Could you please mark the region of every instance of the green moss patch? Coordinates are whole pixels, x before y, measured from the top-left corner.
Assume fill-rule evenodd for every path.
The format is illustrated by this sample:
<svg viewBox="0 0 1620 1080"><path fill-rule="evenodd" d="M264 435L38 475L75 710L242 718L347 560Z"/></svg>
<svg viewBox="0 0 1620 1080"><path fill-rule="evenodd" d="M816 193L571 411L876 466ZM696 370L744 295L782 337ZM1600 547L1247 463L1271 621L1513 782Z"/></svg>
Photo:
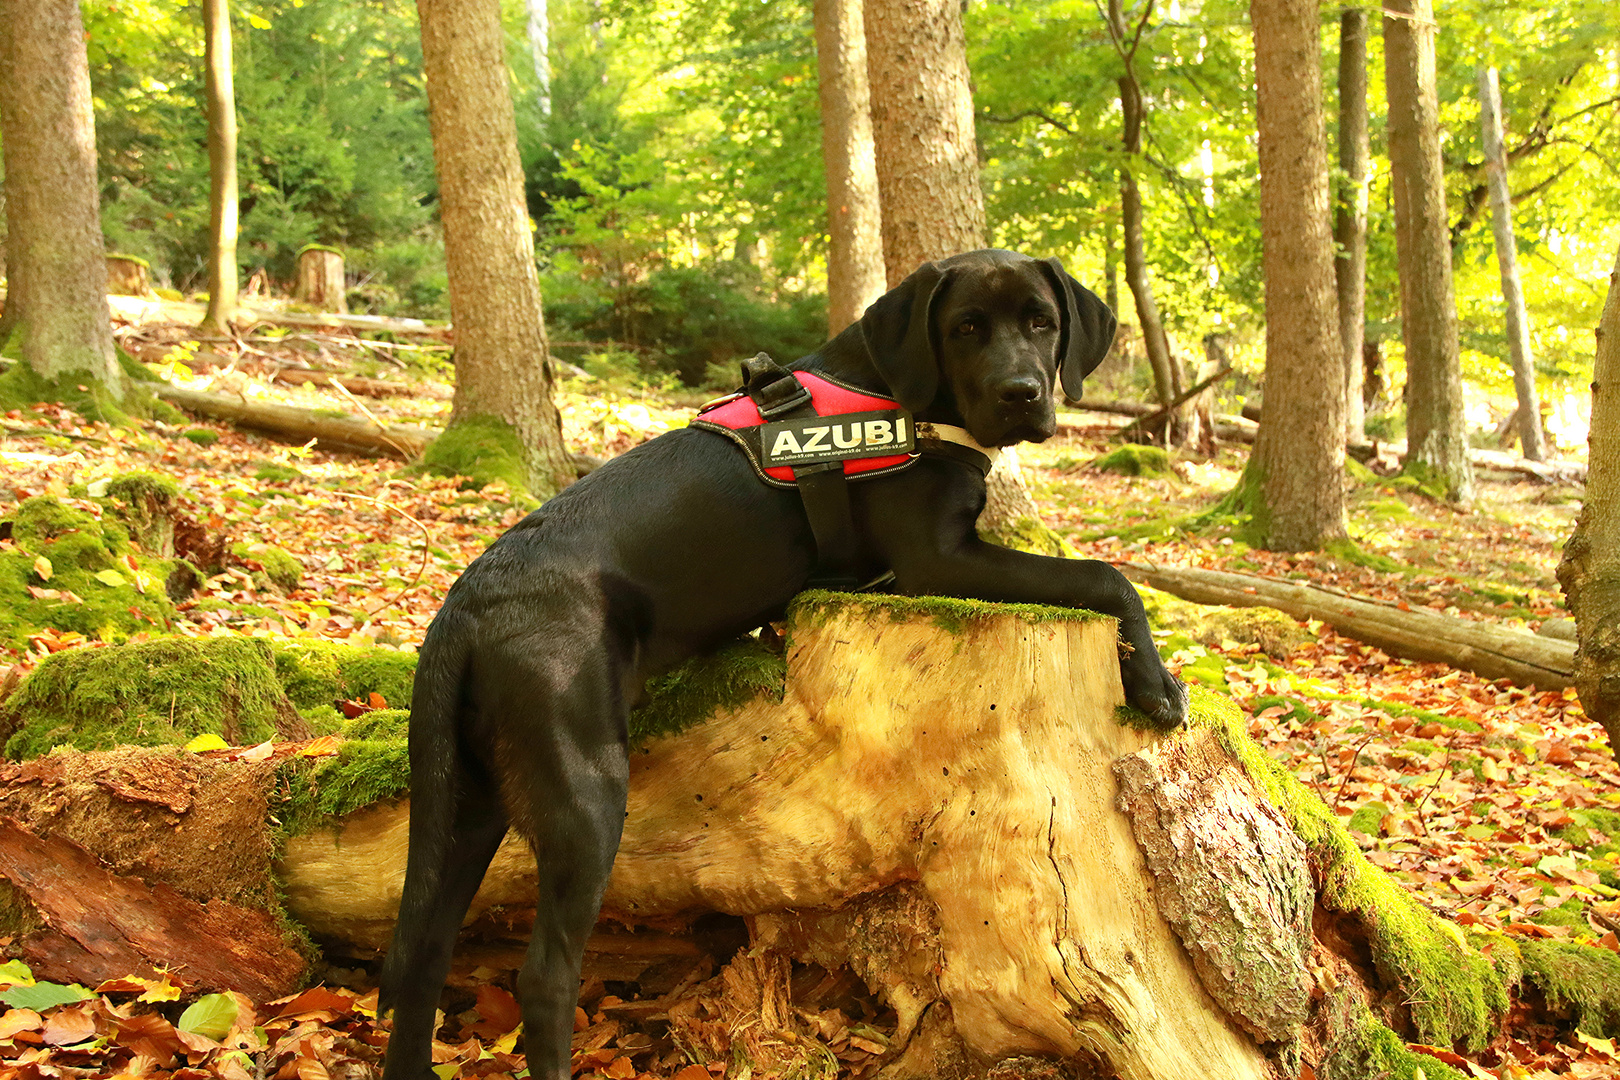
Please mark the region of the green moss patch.
<svg viewBox="0 0 1620 1080"><path fill-rule="evenodd" d="M93 482L89 487L89 494L98 499L129 532L132 540L147 554L166 558L173 555L173 508L180 496L179 486L169 477L145 471L136 471Z"/></svg>
<svg viewBox="0 0 1620 1080"><path fill-rule="evenodd" d="M252 745L277 736L279 730L296 719L277 679L269 646L261 640L244 638L168 638L108 648L70 650L51 655L26 679L6 705L6 757L25 760L48 752L55 746L68 745L81 750L102 750L121 745L178 745L204 733L217 734L233 745Z"/></svg>
<svg viewBox="0 0 1620 1080"><path fill-rule="evenodd" d="M271 483L289 483L303 478L303 474L296 468L288 465L267 461L263 461L256 466L254 474L255 478L261 481Z"/></svg>
<svg viewBox="0 0 1620 1080"><path fill-rule="evenodd" d="M381 695L388 707L405 708L410 705L417 655L373 646L355 646L329 641L298 641L279 645L274 652L275 670L293 704L306 715L331 716L336 705L344 700L364 699L374 692Z"/></svg>
<svg viewBox="0 0 1620 1080"><path fill-rule="evenodd" d="M407 741L402 737L382 739L360 739L344 742L335 756L321 759L291 758L281 768L281 789L287 793L284 800L273 808L283 835L297 835L376 803L408 794L410 771Z"/></svg>
<svg viewBox="0 0 1620 1080"><path fill-rule="evenodd" d="M1075 553L1058 533L1036 518L1024 517L1004 526L979 533L982 539L1010 549L1054 557L1074 557Z"/></svg>
<svg viewBox="0 0 1620 1080"><path fill-rule="evenodd" d="M1364 1008L1356 1009L1349 1031L1336 1040L1322 1065L1320 1074L1328 1080L1368 1080L1372 1078L1442 1080L1467 1080L1463 1073L1431 1056L1419 1054L1409 1049L1406 1042Z"/></svg>
<svg viewBox="0 0 1620 1080"><path fill-rule="evenodd" d="M290 553L275 545L263 543L238 543L231 546L231 554L251 569L256 566L268 583L288 592L298 587L302 579L303 567Z"/></svg>
<svg viewBox="0 0 1620 1080"><path fill-rule="evenodd" d="M1410 1026L1424 1043L1443 1046L1458 1044L1477 1050L1488 1043L1509 1003L1506 984L1490 962L1464 939L1459 929L1435 916L1388 876L1371 866L1332 811L1282 765L1272 759L1248 735L1242 714L1232 702L1214 693L1194 687L1191 692L1191 723L1208 725L1272 804L1282 811L1309 849L1319 885L1319 902L1326 908L1351 916L1365 933L1380 984L1393 992L1385 998L1390 1013Z"/></svg>
<svg viewBox="0 0 1620 1080"><path fill-rule="evenodd" d="M530 489L523 445L516 429L504 421L491 416L472 416L455 421L428 445L420 465L432 474L465 477L464 488L480 489L492 483L501 482L514 494L528 494Z"/></svg>
<svg viewBox="0 0 1620 1080"><path fill-rule="evenodd" d="M1122 475L1155 478L1166 478L1174 475L1171 469L1169 456L1165 449L1157 446L1127 443L1093 460L1087 467L1096 471L1104 471Z"/></svg>
<svg viewBox="0 0 1620 1080"><path fill-rule="evenodd" d="M915 597L886 594L853 594L811 589L798 595L789 606L788 619L791 626L811 626L820 624L832 615L845 610L857 609L869 620L882 614L892 622L927 620L947 633L958 634L971 625L991 618L1011 616L1031 625L1054 622L1081 622L1102 619L1108 617L1083 609L1040 604L1000 603L944 597Z"/></svg>
<svg viewBox="0 0 1620 1080"><path fill-rule="evenodd" d="M169 561L141 556L132 550L126 530L117 522L98 520L93 514L46 495L25 500L0 527L0 537L9 528L11 544L0 544L0 641L15 647L25 647L29 635L46 628L110 642L123 640L136 631L166 629L175 613L163 587L174 567Z"/></svg>
<svg viewBox="0 0 1620 1080"><path fill-rule="evenodd" d="M128 425L130 418L129 408L138 402L124 400L126 386L109 386L90 377L88 371L75 372L56 380L47 380L36 373L28 363L16 362L0 376L0 412L24 408L39 402L50 402L63 404L87 419L102 420L115 425ZM10 347L18 347L15 335Z"/></svg>
<svg viewBox="0 0 1620 1080"><path fill-rule="evenodd" d="M1528 940L1519 945L1525 981L1541 992L1550 1008L1569 1017L1577 1030L1599 1038L1620 1038L1620 955L1591 945L1573 942Z"/></svg>
<svg viewBox="0 0 1620 1080"><path fill-rule="evenodd" d="M212 446L220 440L220 433L210 428L192 427L181 432L182 437L196 445L202 447Z"/></svg>
<svg viewBox="0 0 1620 1080"><path fill-rule="evenodd" d="M753 638L745 638L713 654L693 658L669 672L647 681L645 701L632 711L629 723L630 738L636 742L676 734L721 712L733 712L758 696L766 695L781 702L785 687L786 665L784 657Z"/></svg>
<svg viewBox="0 0 1620 1080"><path fill-rule="evenodd" d="M1296 619L1276 610L1264 607L1237 608L1197 604L1145 585L1136 585L1151 624L1156 629L1174 631L1209 647L1229 642L1257 645L1266 655L1281 658L1313 637Z"/></svg>

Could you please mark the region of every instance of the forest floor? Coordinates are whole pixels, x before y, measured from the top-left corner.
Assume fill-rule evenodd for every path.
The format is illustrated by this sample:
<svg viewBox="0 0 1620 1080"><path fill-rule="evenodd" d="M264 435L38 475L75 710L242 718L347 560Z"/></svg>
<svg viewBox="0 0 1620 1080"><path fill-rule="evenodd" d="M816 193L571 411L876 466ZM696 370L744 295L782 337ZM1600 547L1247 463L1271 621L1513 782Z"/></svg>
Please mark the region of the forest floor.
<svg viewBox="0 0 1620 1080"><path fill-rule="evenodd" d="M1170 668L1228 694L1252 714L1251 733L1341 815L1367 854L1446 919L1528 937L1585 940L1620 953L1620 770L1600 728L1586 719L1572 690L1547 692L1490 682L1440 664L1406 662L1311 623L1286 648L1162 634ZM7 414L0 429L0 519L26 497L49 493L70 501L94 480L138 469L166 474L182 489L181 509L215 538L248 545L241 559L179 605L173 633L371 640L386 647L414 650L455 575L524 510L500 490L461 491L454 480L411 474L397 462L288 446L207 421L114 428L44 405ZM1364 556L1284 555L1250 549L1221 524L1190 527L1238 478L1246 447L1176 461L1171 475L1131 478L1087 467L1112 445L1100 427L1021 449L1026 475L1047 519L1084 556L1108 561L1228 569L1317 583L1465 618L1517 623L1531 629L1567 617L1553 572L1580 501L1578 487L1483 482L1478 506L1463 512L1391 483L1367 479L1350 490L1352 534ZM333 973L331 988L283 1004L237 1001L212 1040L187 1030L167 990L129 984L50 1008L10 966L1 968L0 1078L173 1074L179 1080L360 1076L381 1042L366 970ZM365 354L311 338L213 352L181 344L184 331L146 328L124 340L134 354L189 385L314 408L354 410L345 394L268 380L288 359L385 378L430 380L445 370L430 350L372 349ZM607 457L687 421L696 402L593 379L567 379L558 395L570 448ZM1615 1042L1568 1030L1511 1025L1493 1047L1458 1067L1474 1076L1620 1077ZM643 1029L613 1021L614 987L597 985L580 1014L580 1073L618 1078L725 1075L723 1065L689 1066ZM468 1075L521 1074L509 984L473 976L441 1036L438 1058ZM830 1040L846 1076L868 1075L881 1049L881 1018L851 1014ZM0 685L51 652L93 644L75 635L43 631L0 657ZM449 403L420 396L366 401L380 419L441 426ZM286 550L302 570L295 589L255 585L253 555L261 543Z"/></svg>

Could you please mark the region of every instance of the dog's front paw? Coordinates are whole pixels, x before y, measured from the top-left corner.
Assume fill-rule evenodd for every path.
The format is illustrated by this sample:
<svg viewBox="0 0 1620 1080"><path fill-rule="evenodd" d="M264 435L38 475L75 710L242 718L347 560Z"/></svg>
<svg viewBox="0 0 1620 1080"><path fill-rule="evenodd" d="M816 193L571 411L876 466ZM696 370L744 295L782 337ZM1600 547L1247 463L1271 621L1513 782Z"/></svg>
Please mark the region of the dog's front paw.
<svg viewBox="0 0 1620 1080"><path fill-rule="evenodd" d="M1122 665L1122 673L1128 702L1145 714L1156 730L1167 731L1184 724L1188 715L1188 693L1185 685L1165 668L1155 654L1147 664L1134 664L1128 661Z"/></svg>

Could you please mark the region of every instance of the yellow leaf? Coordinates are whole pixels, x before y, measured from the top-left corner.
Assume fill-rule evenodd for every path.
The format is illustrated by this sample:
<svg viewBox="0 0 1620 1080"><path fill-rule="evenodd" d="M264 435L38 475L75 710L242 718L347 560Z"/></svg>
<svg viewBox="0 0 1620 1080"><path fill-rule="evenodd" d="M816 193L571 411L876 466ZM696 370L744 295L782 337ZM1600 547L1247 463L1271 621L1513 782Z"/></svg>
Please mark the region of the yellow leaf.
<svg viewBox="0 0 1620 1080"><path fill-rule="evenodd" d="M54 571L51 563L49 559L42 555L38 555L34 561L33 566L34 572L39 576L41 580L49 580L52 576Z"/></svg>
<svg viewBox="0 0 1620 1080"><path fill-rule="evenodd" d="M98 572L94 575L95 579L110 587L124 587L127 583L125 577L115 570L109 569Z"/></svg>
<svg viewBox="0 0 1620 1080"><path fill-rule="evenodd" d="M496 1040L489 1048L493 1053L510 1054L514 1052L516 1041L522 1030L521 1023L517 1028Z"/></svg>
<svg viewBox="0 0 1620 1080"><path fill-rule="evenodd" d="M185 745L184 749L193 753L200 753L206 751L224 749L228 748L228 744L218 734L210 733L205 733L194 738Z"/></svg>
<svg viewBox="0 0 1620 1080"><path fill-rule="evenodd" d="M140 1002L162 1002L178 1000L181 995L181 987L172 981L168 972L162 972L160 980L142 980L149 988L136 999Z"/></svg>
<svg viewBox="0 0 1620 1080"><path fill-rule="evenodd" d="M255 29L264 30L271 29L271 23L267 20L258 15L249 13L248 18L251 27Z"/></svg>

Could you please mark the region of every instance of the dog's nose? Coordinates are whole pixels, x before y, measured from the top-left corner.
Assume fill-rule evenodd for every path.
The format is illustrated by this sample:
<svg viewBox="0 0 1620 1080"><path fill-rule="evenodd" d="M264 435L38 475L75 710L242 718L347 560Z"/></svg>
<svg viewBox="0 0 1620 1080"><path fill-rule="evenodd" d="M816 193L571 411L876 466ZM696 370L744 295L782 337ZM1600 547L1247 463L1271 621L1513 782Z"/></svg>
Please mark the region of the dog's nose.
<svg viewBox="0 0 1620 1080"><path fill-rule="evenodd" d="M1006 405L1025 405L1038 401L1043 393L1040 381L1032 376L1021 376L1005 380L997 387L997 395L1000 402Z"/></svg>

